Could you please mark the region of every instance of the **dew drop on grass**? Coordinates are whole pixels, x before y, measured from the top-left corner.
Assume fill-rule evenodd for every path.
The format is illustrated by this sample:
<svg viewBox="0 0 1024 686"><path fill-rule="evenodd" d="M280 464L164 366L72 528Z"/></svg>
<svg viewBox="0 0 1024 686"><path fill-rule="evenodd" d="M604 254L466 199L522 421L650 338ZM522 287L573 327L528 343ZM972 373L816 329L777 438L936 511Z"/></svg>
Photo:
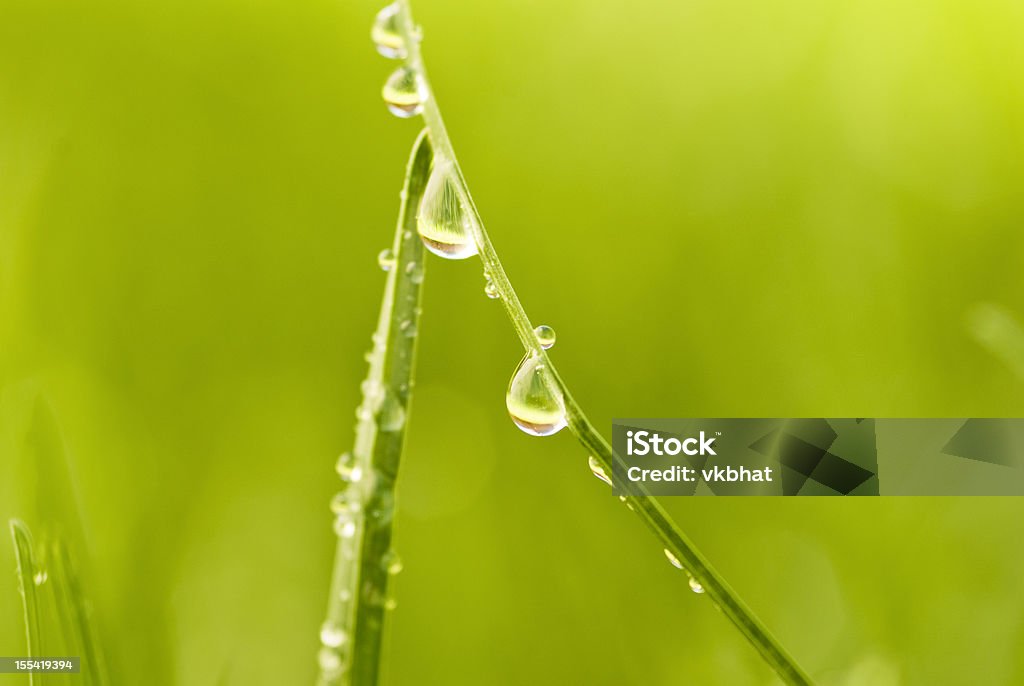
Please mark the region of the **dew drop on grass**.
<svg viewBox="0 0 1024 686"><path fill-rule="evenodd" d="M484 290L485 295L490 299L496 299L500 298L500 293L497 287L491 279L487 278L485 285Z"/></svg>
<svg viewBox="0 0 1024 686"><path fill-rule="evenodd" d="M350 484L360 481L362 477L362 469L357 463L352 453L346 452L341 455L336 464L336 471L341 479L345 482Z"/></svg>
<svg viewBox="0 0 1024 686"><path fill-rule="evenodd" d="M395 551L386 553L382 561L382 565L389 575L397 575L403 570L403 564L399 555Z"/></svg>
<svg viewBox="0 0 1024 686"><path fill-rule="evenodd" d="M334 522L334 530L337 536L346 539L350 539L355 535L356 529L356 524L351 513L344 512L337 515Z"/></svg>
<svg viewBox="0 0 1024 686"><path fill-rule="evenodd" d="M704 594L704 588L692 575L689 579L689 586L694 593L700 594Z"/></svg>
<svg viewBox="0 0 1024 686"><path fill-rule="evenodd" d="M511 418L520 429L529 434L537 436L547 436L556 433L567 425L564 402L561 393L554 393L549 389L550 375L541 357L529 352L519 364L510 382L506 395L506 405Z"/></svg>
<svg viewBox="0 0 1024 686"><path fill-rule="evenodd" d="M385 57L393 59L404 59L406 55L405 45L400 33L398 21L400 9L398 3L392 3L385 7L377 13L371 29L371 38L375 44L378 52Z"/></svg>
<svg viewBox="0 0 1024 686"><path fill-rule="evenodd" d="M477 254L477 248L472 236L469 218L461 206L450 163L435 158L435 164L424 191L417 214L417 230L425 246L430 252L447 259L464 259Z"/></svg>
<svg viewBox="0 0 1024 686"><path fill-rule="evenodd" d="M393 432L401 430L405 424L406 414L404 409L398 397L393 392L387 392L382 402L378 419L379 429L386 432Z"/></svg>
<svg viewBox="0 0 1024 686"><path fill-rule="evenodd" d="M549 349L554 346L556 339L556 333L552 327L545 325L539 325L534 329L534 333L540 345L545 349Z"/></svg>
<svg viewBox="0 0 1024 686"><path fill-rule="evenodd" d="M612 485L612 481L605 471L603 467L595 457L591 456L588 459L589 466L593 474L599 479L608 485Z"/></svg>
<svg viewBox="0 0 1024 686"><path fill-rule="evenodd" d="M341 660L338 654L333 649L326 647L322 647L318 654L318 662L321 670L327 674L335 674L341 670Z"/></svg>
<svg viewBox="0 0 1024 686"><path fill-rule="evenodd" d="M397 68L389 77L382 88L382 95L390 111L396 116L403 118L410 118L422 113L423 104L428 96L427 90L422 78L418 72L406 66Z"/></svg>
<svg viewBox="0 0 1024 686"><path fill-rule="evenodd" d="M33 581L36 586L41 586L47 582L48 578L48 573L44 570L40 570L35 573L33 577Z"/></svg>
<svg viewBox="0 0 1024 686"><path fill-rule="evenodd" d="M685 569L682 564L676 556L668 549L664 549L664 553L668 561L675 567L679 569L683 570Z"/></svg>
<svg viewBox="0 0 1024 686"><path fill-rule="evenodd" d="M382 270L386 272L391 270L395 265L395 257L393 251L387 248L380 251L377 258L378 264Z"/></svg>
<svg viewBox="0 0 1024 686"><path fill-rule="evenodd" d="M330 648L338 648L344 644L347 639L347 635L343 628L327 620L322 626L320 632L320 640L323 645Z"/></svg>
<svg viewBox="0 0 1024 686"><path fill-rule="evenodd" d="M419 284L423 282L424 272L423 266L420 262L412 261L406 265L405 272L409 277L410 281L415 284Z"/></svg>
<svg viewBox="0 0 1024 686"><path fill-rule="evenodd" d="M397 608L397 600L391 597L390 597L385 600L384 605L385 610L392 611Z"/></svg>

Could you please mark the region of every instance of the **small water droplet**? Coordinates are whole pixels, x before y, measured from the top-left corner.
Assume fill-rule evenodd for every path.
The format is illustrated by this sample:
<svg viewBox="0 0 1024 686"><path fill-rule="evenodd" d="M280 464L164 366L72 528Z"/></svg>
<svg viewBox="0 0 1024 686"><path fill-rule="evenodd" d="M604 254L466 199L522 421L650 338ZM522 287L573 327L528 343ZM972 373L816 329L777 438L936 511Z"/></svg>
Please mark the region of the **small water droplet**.
<svg viewBox="0 0 1024 686"><path fill-rule="evenodd" d="M406 266L405 271L412 283L419 284L423 282L424 272L423 265L415 261L411 261Z"/></svg>
<svg viewBox="0 0 1024 686"><path fill-rule="evenodd" d="M664 549L664 553L669 562L675 567L682 570L684 568L682 564L674 554L668 549Z"/></svg>
<svg viewBox="0 0 1024 686"><path fill-rule="evenodd" d="M404 59L406 55L406 48L399 30L399 16L400 8L398 3L392 3L378 12L371 29L371 38L375 44L377 50L382 56L393 59Z"/></svg>
<svg viewBox="0 0 1024 686"><path fill-rule="evenodd" d="M351 600L352 596L352 592L348 589L343 589L338 592L338 596L339 600L346 603Z"/></svg>
<svg viewBox="0 0 1024 686"><path fill-rule="evenodd" d="M345 539L349 539L353 538L356 532L356 524L351 513L339 513L335 519L334 524L334 530L337 536Z"/></svg>
<svg viewBox="0 0 1024 686"><path fill-rule="evenodd" d="M48 578L48 573L44 570L40 570L35 573L33 577L33 581L36 586L41 586L47 582Z"/></svg>
<svg viewBox="0 0 1024 686"><path fill-rule="evenodd" d="M461 206L450 163L435 158L434 168L427 182L417 215L417 230L424 244L432 253L447 259L464 259L477 254L477 247L473 240L469 218Z"/></svg>
<svg viewBox="0 0 1024 686"><path fill-rule="evenodd" d="M405 423L406 414L403 406L397 395L391 392L386 392L378 417L378 423L380 430L387 432L392 432L401 430Z"/></svg>
<svg viewBox="0 0 1024 686"><path fill-rule="evenodd" d="M343 628L327 620L322 626L320 632L320 640L323 645L330 648L338 648L345 643L347 639L347 635Z"/></svg>
<svg viewBox="0 0 1024 686"><path fill-rule="evenodd" d="M567 425L564 403L561 393L553 394L549 388L550 376L540 356L529 353L521 361L510 382L506 395L506 406L513 421L520 429L529 434L537 436L547 436L556 433Z"/></svg>
<svg viewBox="0 0 1024 686"><path fill-rule="evenodd" d="M346 452L341 455L336 464L336 471L341 479L345 482L350 484L360 481L362 477L362 469L356 462L355 458L352 453Z"/></svg>
<svg viewBox="0 0 1024 686"><path fill-rule="evenodd" d="M391 270L395 264L395 257L393 252L391 249L385 248L379 252L377 259L379 267L386 272Z"/></svg>
<svg viewBox="0 0 1024 686"><path fill-rule="evenodd" d="M327 674L335 674L340 671L342 666L340 657L333 649L326 647L322 647L318 654L318 662L322 671Z"/></svg>
<svg viewBox="0 0 1024 686"><path fill-rule="evenodd" d="M332 499L330 505L331 511L337 515L347 515L350 517L359 512L361 508L361 504L358 498L350 495L348 491L344 491L335 495Z"/></svg>
<svg viewBox="0 0 1024 686"><path fill-rule="evenodd" d="M389 551L384 557L382 561L382 565L389 575L397 575L403 570L403 564L399 555L393 551Z"/></svg>
<svg viewBox="0 0 1024 686"><path fill-rule="evenodd" d="M392 611L397 608L397 600L392 597L390 597L385 600L384 605L385 610Z"/></svg>
<svg viewBox="0 0 1024 686"><path fill-rule="evenodd" d="M593 474L599 479L608 485L612 485L612 481L600 463L594 456L590 456L588 459L589 466Z"/></svg>
<svg viewBox="0 0 1024 686"><path fill-rule="evenodd" d="M500 298L500 293L497 287L492 280L488 278L485 284L484 291L485 295L490 299L496 299Z"/></svg>
<svg viewBox="0 0 1024 686"><path fill-rule="evenodd" d="M704 593L704 588L692 575L689 579L689 586L694 593L700 594Z"/></svg>
<svg viewBox="0 0 1024 686"><path fill-rule="evenodd" d="M541 346L545 349L550 349L556 343L556 333L552 327L545 325L539 325L534 329L534 333Z"/></svg>
<svg viewBox="0 0 1024 686"><path fill-rule="evenodd" d="M428 96L428 92L422 78L418 72L405 65L395 70L387 80L382 89L382 95L390 111L395 115L401 118L410 118L421 113L423 108L423 104Z"/></svg>

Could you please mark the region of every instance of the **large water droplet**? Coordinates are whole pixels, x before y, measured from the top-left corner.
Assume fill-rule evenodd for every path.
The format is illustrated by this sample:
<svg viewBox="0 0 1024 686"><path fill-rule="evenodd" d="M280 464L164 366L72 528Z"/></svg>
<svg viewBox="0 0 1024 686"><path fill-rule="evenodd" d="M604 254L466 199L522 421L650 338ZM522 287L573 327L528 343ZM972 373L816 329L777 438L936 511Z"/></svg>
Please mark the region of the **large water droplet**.
<svg viewBox="0 0 1024 686"><path fill-rule="evenodd" d="M477 254L477 247L473 240L469 218L461 206L450 164L440 160L435 160L435 165L424 191L417 217L417 230L424 244L432 253L447 259L464 259Z"/></svg>
<svg viewBox="0 0 1024 686"><path fill-rule="evenodd" d="M402 66L395 70L387 80L382 90L382 95L390 111L400 118L409 118L417 115L422 112L424 102L428 96L426 86L418 72L406 66Z"/></svg>
<svg viewBox="0 0 1024 686"><path fill-rule="evenodd" d="M382 270L389 271L395 266L395 257L393 251L387 248L380 251L377 258L378 264Z"/></svg>
<svg viewBox="0 0 1024 686"><path fill-rule="evenodd" d="M371 38L375 44L378 52L383 56L393 59L404 59L406 55L405 45L399 30L398 22L400 9L398 3L392 3L379 11L371 29Z"/></svg>
<svg viewBox="0 0 1024 686"><path fill-rule="evenodd" d="M612 485L612 481L605 471L603 467L595 457L591 456L588 459L589 466L593 474L599 479L608 485Z"/></svg>
<svg viewBox="0 0 1024 686"><path fill-rule="evenodd" d="M550 376L540 356L530 353L525 356L517 368L510 382L506 396L506 406L513 421L524 432L537 436L546 436L556 433L567 425L565 413L564 400L561 393L553 393L549 390Z"/></svg>
<svg viewBox="0 0 1024 686"><path fill-rule="evenodd" d="M539 325L534 329L534 333L540 345L545 349L552 348L556 341L556 333L552 327L545 325Z"/></svg>
<svg viewBox="0 0 1024 686"><path fill-rule="evenodd" d="M347 639L347 635L344 629L330 621L326 621L322 626L320 632L320 639L322 644L330 648L338 648L345 643Z"/></svg>

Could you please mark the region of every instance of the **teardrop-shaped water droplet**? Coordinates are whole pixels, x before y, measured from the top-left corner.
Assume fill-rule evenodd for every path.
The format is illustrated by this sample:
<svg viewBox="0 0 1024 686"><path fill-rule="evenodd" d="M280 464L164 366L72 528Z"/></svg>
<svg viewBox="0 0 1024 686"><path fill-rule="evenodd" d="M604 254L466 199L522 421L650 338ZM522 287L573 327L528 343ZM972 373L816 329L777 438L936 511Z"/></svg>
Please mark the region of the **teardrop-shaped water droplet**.
<svg viewBox="0 0 1024 686"><path fill-rule="evenodd" d="M320 632L320 639L322 644L330 648L338 648L344 644L347 639L347 635L343 628L330 621L326 621L322 626Z"/></svg>
<svg viewBox="0 0 1024 686"><path fill-rule="evenodd" d="M530 353L525 356L517 368L510 382L506 396L506 406L513 421L520 429L529 434L537 436L547 436L556 433L567 425L565 413L564 400L561 393L553 393L549 388L550 376L541 357Z"/></svg>
<svg viewBox="0 0 1024 686"><path fill-rule="evenodd" d="M664 553L668 561L675 567L682 570L684 568L682 564L674 554L668 549L664 549Z"/></svg>
<svg viewBox="0 0 1024 686"><path fill-rule="evenodd" d="M397 2L384 7L376 16L371 31L371 38L375 44L378 52L383 56L393 59L404 59L406 55L406 50L403 38L400 33L398 24L400 8Z"/></svg>
<svg viewBox="0 0 1024 686"><path fill-rule="evenodd" d="M402 66L395 70L387 80L382 90L382 95L390 111L395 115L401 118L410 118L421 113L423 108L423 104L428 95L427 90L422 78L418 72L406 66Z"/></svg>
<svg viewBox="0 0 1024 686"><path fill-rule="evenodd" d="M689 579L689 586L694 593L700 594L704 593L704 588L692 575Z"/></svg>
<svg viewBox="0 0 1024 686"><path fill-rule="evenodd" d="M599 479L608 485L612 485L612 481L605 471L603 467L595 457L591 456L588 459L589 466L593 474Z"/></svg>
<svg viewBox="0 0 1024 686"><path fill-rule="evenodd" d="M450 163L435 159L435 165L426 185L417 216L417 230L424 244L432 253L447 259L464 259L477 254L477 247L473 240L469 218L462 208L456 187L457 182L452 173Z"/></svg>
<svg viewBox="0 0 1024 686"><path fill-rule="evenodd" d="M496 299L500 298L500 293L497 287L492 280L488 278L485 283L484 292L486 296L490 299Z"/></svg>
<svg viewBox="0 0 1024 686"><path fill-rule="evenodd" d="M540 345L545 349L552 348L556 341L556 333L552 327L545 325L539 325L534 329L534 333Z"/></svg>
<svg viewBox="0 0 1024 686"><path fill-rule="evenodd" d="M383 271L389 271L395 266L395 257L392 250L387 248L380 251L377 258L378 264Z"/></svg>

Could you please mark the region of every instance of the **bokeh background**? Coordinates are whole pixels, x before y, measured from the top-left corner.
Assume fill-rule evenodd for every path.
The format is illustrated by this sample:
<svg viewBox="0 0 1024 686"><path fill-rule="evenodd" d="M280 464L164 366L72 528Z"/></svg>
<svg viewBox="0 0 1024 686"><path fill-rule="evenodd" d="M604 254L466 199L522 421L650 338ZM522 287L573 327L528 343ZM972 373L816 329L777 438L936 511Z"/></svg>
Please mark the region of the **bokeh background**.
<svg viewBox="0 0 1024 686"><path fill-rule="evenodd" d="M54 409L71 462L92 560L93 594L118 684L311 684L334 544L327 502L339 486L332 464L352 440L355 408L383 280L375 254L390 241L406 157L419 124L389 116L378 93L393 64L375 54L367 32L378 5L360 0L197 0L181 2L0 0L0 505L0 515L33 518L29 472L19 448L26 396L40 392ZM420 0L414 3L436 92L475 198L528 312L559 332L554 357L575 394L602 428L615 416L1014 416L1024 409L1024 5L1014 0L833 0L640 0L630 3ZM503 390L522 352L499 305L484 298L480 264L428 264L417 389L399 495L398 547L404 560L386 660L386 684L771 684L773 676L708 601L691 593L650 536L588 471L585 456L567 432L546 440L525 436L505 416ZM670 499L670 511L796 656L825 685L1024 684L1024 501L1015 498L731 499ZM19 655L24 641L11 547L0 544L0 654Z"/></svg>

